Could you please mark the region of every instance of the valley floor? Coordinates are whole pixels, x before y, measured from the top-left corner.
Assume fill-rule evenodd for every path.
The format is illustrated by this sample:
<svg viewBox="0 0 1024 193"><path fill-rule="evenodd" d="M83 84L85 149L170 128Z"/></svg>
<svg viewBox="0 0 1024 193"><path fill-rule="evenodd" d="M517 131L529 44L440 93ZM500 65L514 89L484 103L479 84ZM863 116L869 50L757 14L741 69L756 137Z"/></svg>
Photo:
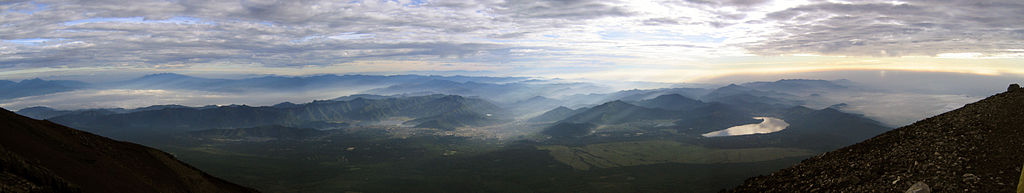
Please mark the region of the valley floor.
<svg viewBox="0 0 1024 193"><path fill-rule="evenodd" d="M637 192L713 192L739 184L746 177L764 174L787 166L815 154L814 151L794 148L748 148L728 149L707 147L655 136L604 137L605 142L578 145L557 142L543 143L524 141L505 141L455 136L423 135L400 138L376 133L357 132L353 133L337 133L314 139L299 140L249 141L223 141L189 138L162 141L154 145L199 168L219 177L268 192L335 192L348 191L371 192Z"/></svg>

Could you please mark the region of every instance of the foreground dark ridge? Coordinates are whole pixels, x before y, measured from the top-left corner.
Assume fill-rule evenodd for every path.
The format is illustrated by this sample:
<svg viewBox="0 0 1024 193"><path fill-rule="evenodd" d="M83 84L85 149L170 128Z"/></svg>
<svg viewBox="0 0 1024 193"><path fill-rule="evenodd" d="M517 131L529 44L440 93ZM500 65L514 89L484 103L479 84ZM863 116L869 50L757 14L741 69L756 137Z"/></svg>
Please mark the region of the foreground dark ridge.
<svg viewBox="0 0 1024 193"><path fill-rule="evenodd" d="M995 95L952 111L887 132L863 142L807 159L792 167L781 170L767 176L760 176L749 179L741 186L722 192L904 192L917 182L925 182L933 192L1014 192L1024 157L1024 89L1014 89L1014 84L1008 92Z"/></svg>
<svg viewBox="0 0 1024 193"><path fill-rule="evenodd" d="M211 176L177 160L172 156L164 152L137 144L117 141L50 122L31 119L0 108L0 167L0 192L256 192L255 190L237 185Z"/></svg>

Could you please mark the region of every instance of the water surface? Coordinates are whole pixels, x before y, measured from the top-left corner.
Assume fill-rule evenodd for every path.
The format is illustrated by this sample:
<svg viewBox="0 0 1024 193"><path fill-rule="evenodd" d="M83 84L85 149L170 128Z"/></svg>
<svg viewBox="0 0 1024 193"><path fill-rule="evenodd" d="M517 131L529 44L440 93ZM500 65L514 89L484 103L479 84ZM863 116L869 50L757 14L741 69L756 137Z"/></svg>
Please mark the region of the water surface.
<svg viewBox="0 0 1024 193"><path fill-rule="evenodd" d="M722 130L706 133L701 136L708 137L714 137L731 136L744 135L757 134L777 132L786 128L790 125L783 120L778 118L768 117L752 117L755 119L764 120L760 123L756 124L751 124L735 126Z"/></svg>

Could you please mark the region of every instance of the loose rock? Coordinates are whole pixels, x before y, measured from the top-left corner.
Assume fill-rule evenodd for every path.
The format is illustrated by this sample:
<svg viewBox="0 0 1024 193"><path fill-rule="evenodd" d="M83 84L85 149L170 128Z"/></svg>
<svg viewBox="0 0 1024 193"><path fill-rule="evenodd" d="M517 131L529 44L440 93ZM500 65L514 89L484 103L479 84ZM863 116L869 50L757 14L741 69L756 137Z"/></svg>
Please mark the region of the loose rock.
<svg viewBox="0 0 1024 193"><path fill-rule="evenodd" d="M923 182L917 182L904 192L907 193L930 193L931 191L930 187L925 183Z"/></svg>
<svg viewBox="0 0 1024 193"><path fill-rule="evenodd" d="M971 183L972 182L976 182L980 180L980 178L973 174L967 173L962 176L964 181L967 182Z"/></svg>

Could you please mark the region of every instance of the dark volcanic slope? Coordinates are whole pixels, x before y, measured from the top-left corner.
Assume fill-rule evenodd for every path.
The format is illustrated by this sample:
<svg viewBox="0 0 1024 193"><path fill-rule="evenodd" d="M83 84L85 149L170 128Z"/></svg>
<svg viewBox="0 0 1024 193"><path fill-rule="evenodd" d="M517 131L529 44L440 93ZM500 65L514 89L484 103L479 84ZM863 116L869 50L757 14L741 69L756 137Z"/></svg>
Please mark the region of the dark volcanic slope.
<svg viewBox="0 0 1024 193"><path fill-rule="evenodd" d="M167 153L151 148L131 143L116 141L89 133L73 129L47 121L41 121L22 116L0 108L0 167L0 192L255 192L255 190L240 186L211 176L179 161Z"/></svg>
<svg viewBox="0 0 1024 193"><path fill-rule="evenodd" d="M914 183L922 181L931 187L934 192L1013 192L1024 160L1024 89L1017 90L995 95L964 107L890 131L860 143L808 159L790 168L784 169L767 176L761 176L748 179L743 185L725 192L904 192Z"/></svg>

